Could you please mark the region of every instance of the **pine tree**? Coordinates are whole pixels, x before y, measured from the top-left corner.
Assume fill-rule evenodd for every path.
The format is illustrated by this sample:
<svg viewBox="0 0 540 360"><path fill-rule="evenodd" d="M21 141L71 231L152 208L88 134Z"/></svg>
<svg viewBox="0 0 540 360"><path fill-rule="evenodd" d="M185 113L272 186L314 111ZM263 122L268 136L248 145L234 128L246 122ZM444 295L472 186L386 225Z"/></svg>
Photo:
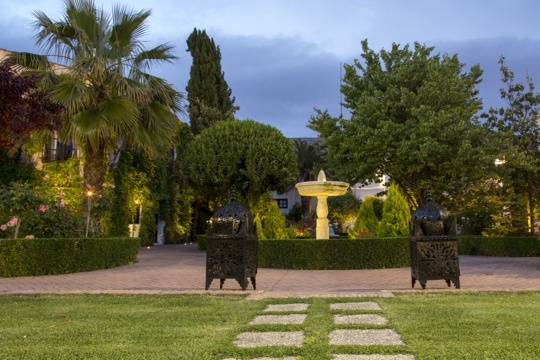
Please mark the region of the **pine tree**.
<svg viewBox="0 0 540 360"><path fill-rule="evenodd" d="M395 184L392 184L389 189L387 198L384 203L382 220L379 224L377 232L377 237L386 237L407 236L409 231L409 222L411 217L409 207L406 199Z"/></svg>
<svg viewBox="0 0 540 360"><path fill-rule="evenodd" d="M353 239L358 239L358 238L374 236L376 234L379 221L376 215L374 203L381 201L377 198L372 196L368 196L362 203L358 211L357 219L353 228L349 232L349 237Z"/></svg>
<svg viewBox="0 0 540 360"><path fill-rule="evenodd" d="M188 51L192 57L192 64L190 72L190 79L186 88L189 102L188 111L191 122L191 127L194 134L198 134L204 129L211 126L218 121L226 120L234 118L234 114L239 108L234 104L235 98L231 96L232 92L224 78L224 73L221 67L221 54L219 46L216 45L213 39L208 36L205 30L195 29L187 39Z"/></svg>

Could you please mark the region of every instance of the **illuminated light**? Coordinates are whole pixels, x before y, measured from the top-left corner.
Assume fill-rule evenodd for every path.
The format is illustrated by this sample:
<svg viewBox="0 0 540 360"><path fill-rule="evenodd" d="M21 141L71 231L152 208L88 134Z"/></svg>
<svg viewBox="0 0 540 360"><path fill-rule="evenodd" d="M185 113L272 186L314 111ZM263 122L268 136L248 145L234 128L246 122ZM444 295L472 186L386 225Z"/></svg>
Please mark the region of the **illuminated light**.
<svg viewBox="0 0 540 360"><path fill-rule="evenodd" d="M86 193L87 196L90 197L94 195L95 194L91 191L89 189Z"/></svg>

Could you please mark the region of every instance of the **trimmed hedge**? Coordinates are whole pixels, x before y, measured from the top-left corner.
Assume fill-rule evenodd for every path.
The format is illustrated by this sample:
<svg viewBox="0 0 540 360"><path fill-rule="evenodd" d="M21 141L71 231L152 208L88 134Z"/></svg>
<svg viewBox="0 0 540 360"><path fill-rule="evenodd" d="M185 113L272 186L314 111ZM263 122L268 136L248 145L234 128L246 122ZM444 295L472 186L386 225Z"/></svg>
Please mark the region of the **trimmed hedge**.
<svg viewBox="0 0 540 360"><path fill-rule="evenodd" d="M259 266L269 268L304 269L340 269L370 269L404 267L410 265L410 254L408 238L369 238L358 240L316 240L312 239L306 240L302 239L294 240L267 240L259 241Z"/></svg>
<svg viewBox="0 0 540 360"><path fill-rule="evenodd" d="M409 266L410 260L409 239L404 237L398 238L372 238L356 240L316 240L312 239L276 240L264 240L259 242L259 266L270 268L301 269L371 269ZM459 238L459 249L460 255L494 256L509 257L540 257L540 237L498 237L464 236Z"/></svg>
<svg viewBox="0 0 540 360"><path fill-rule="evenodd" d="M531 236L525 237L510 237L512 236L499 237L464 236L459 238L459 251L461 255L497 256L502 257L540 257L540 238Z"/></svg>
<svg viewBox="0 0 540 360"><path fill-rule="evenodd" d="M135 238L39 238L37 239L8 239L0 240L0 276L4 277L27 276L70 273L109 268L128 264L135 261L140 247L140 240Z"/></svg>

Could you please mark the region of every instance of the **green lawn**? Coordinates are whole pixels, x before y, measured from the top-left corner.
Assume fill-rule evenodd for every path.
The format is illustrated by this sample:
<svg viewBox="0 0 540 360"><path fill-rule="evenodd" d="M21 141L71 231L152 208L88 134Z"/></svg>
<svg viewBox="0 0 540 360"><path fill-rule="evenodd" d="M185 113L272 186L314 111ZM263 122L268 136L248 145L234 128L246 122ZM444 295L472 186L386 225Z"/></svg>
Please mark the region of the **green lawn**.
<svg viewBox="0 0 540 360"><path fill-rule="evenodd" d="M316 299L308 300L311 304L306 323L302 326L286 326L290 330L304 328L306 336L305 348L282 351L274 349L260 350L237 350L232 343L238 334L251 329L264 330L281 330L279 326L253 326L246 325L269 303L288 302L292 301L249 301L238 297L184 296L0 296L0 359L221 359L229 357L248 358L263 356L301 355L305 359L330 359L333 353L361 353L353 347L330 347L326 337L334 327L328 304L337 300ZM419 359L540 359L540 293L519 294L445 294L405 295L394 298L375 299L382 307L382 314L390 320L389 327L399 331L407 345L394 349L373 347L361 349L365 353L371 352L384 353L400 352L413 354Z"/></svg>

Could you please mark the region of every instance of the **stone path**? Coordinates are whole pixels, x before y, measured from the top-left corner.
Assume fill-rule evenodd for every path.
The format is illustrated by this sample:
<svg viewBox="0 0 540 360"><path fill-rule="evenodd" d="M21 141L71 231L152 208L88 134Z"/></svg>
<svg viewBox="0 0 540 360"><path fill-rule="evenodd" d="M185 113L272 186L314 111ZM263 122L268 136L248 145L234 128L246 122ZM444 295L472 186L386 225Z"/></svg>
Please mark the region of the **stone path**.
<svg viewBox="0 0 540 360"><path fill-rule="evenodd" d="M364 302L343 302L330 304L328 308L329 312L338 313L333 315L334 325L339 327L346 324L347 328L337 328L328 334L328 344L336 347L345 346L358 348L358 354L333 354L333 360L414 360L414 356L406 354L362 354L362 348L368 346L388 346L392 347L405 345L399 334L390 328L380 328L388 324L388 320L380 314L373 313L382 310L378 303L371 301ZM303 330L296 331L252 331L239 334L235 342L236 346L240 348L265 348L272 347L299 348L303 347L305 338ZM299 326L303 325L310 305L306 303L292 303L290 304L269 304L262 312L267 313L279 313L268 315L258 315L249 325L295 325ZM301 360L297 357L270 358L259 357L251 360ZM350 328L360 324L361 329Z"/></svg>
<svg viewBox="0 0 540 360"><path fill-rule="evenodd" d="M380 346L399 346L404 344L399 334L391 329L337 329L332 331L329 335L329 344L337 346L371 346L375 345ZM351 302L347 303L335 303L330 305L331 311L346 311L346 315L334 314L334 325L374 325L379 326L387 324L387 319L380 315L376 314L348 314L351 312L380 311L381 309L378 303L374 302ZM334 356L334 360L410 360L415 358L409 355L353 354L338 354Z"/></svg>
<svg viewBox="0 0 540 360"><path fill-rule="evenodd" d="M299 325L303 324L307 315L303 314L292 314L288 315L268 315L258 316L249 324L254 325L270 325L274 324L281 325Z"/></svg>
<svg viewBox="0 0 540 360"><path fill-rule="evenodd" d="M350 325L354 324L375 325L383 325L387 324L387 319L379 315L373 314L361 314L357 315L334 315L334 323L338 325L345 325L343 324Z"/></svg>
<svg viewBox="0 0 540 360"><path fill-rule="evenodd" d="M205 265L205 253L197 250L195 245L165 245L141 250L136 264L116 268L72 274L13 278L0 278L0 294L66 294L70 293L85 294L98 293L121 294L165 294L204 293ZM258 270L257 284L260 291L244 292L258 298L293 297L298 298L321 297L330 297L391 296L388 291L410 291L410 268L367 270L298 270L264 269ZM462 291L479 290L513 291L518 290L540 290L540 258L519 258L475 257L460 257ZM429 281L428 290L450 291L444 281ZM236 294L240 293L238 284L231 280L225 282L225 289ZM219 281L212 289L219 291Z"/></svg>

